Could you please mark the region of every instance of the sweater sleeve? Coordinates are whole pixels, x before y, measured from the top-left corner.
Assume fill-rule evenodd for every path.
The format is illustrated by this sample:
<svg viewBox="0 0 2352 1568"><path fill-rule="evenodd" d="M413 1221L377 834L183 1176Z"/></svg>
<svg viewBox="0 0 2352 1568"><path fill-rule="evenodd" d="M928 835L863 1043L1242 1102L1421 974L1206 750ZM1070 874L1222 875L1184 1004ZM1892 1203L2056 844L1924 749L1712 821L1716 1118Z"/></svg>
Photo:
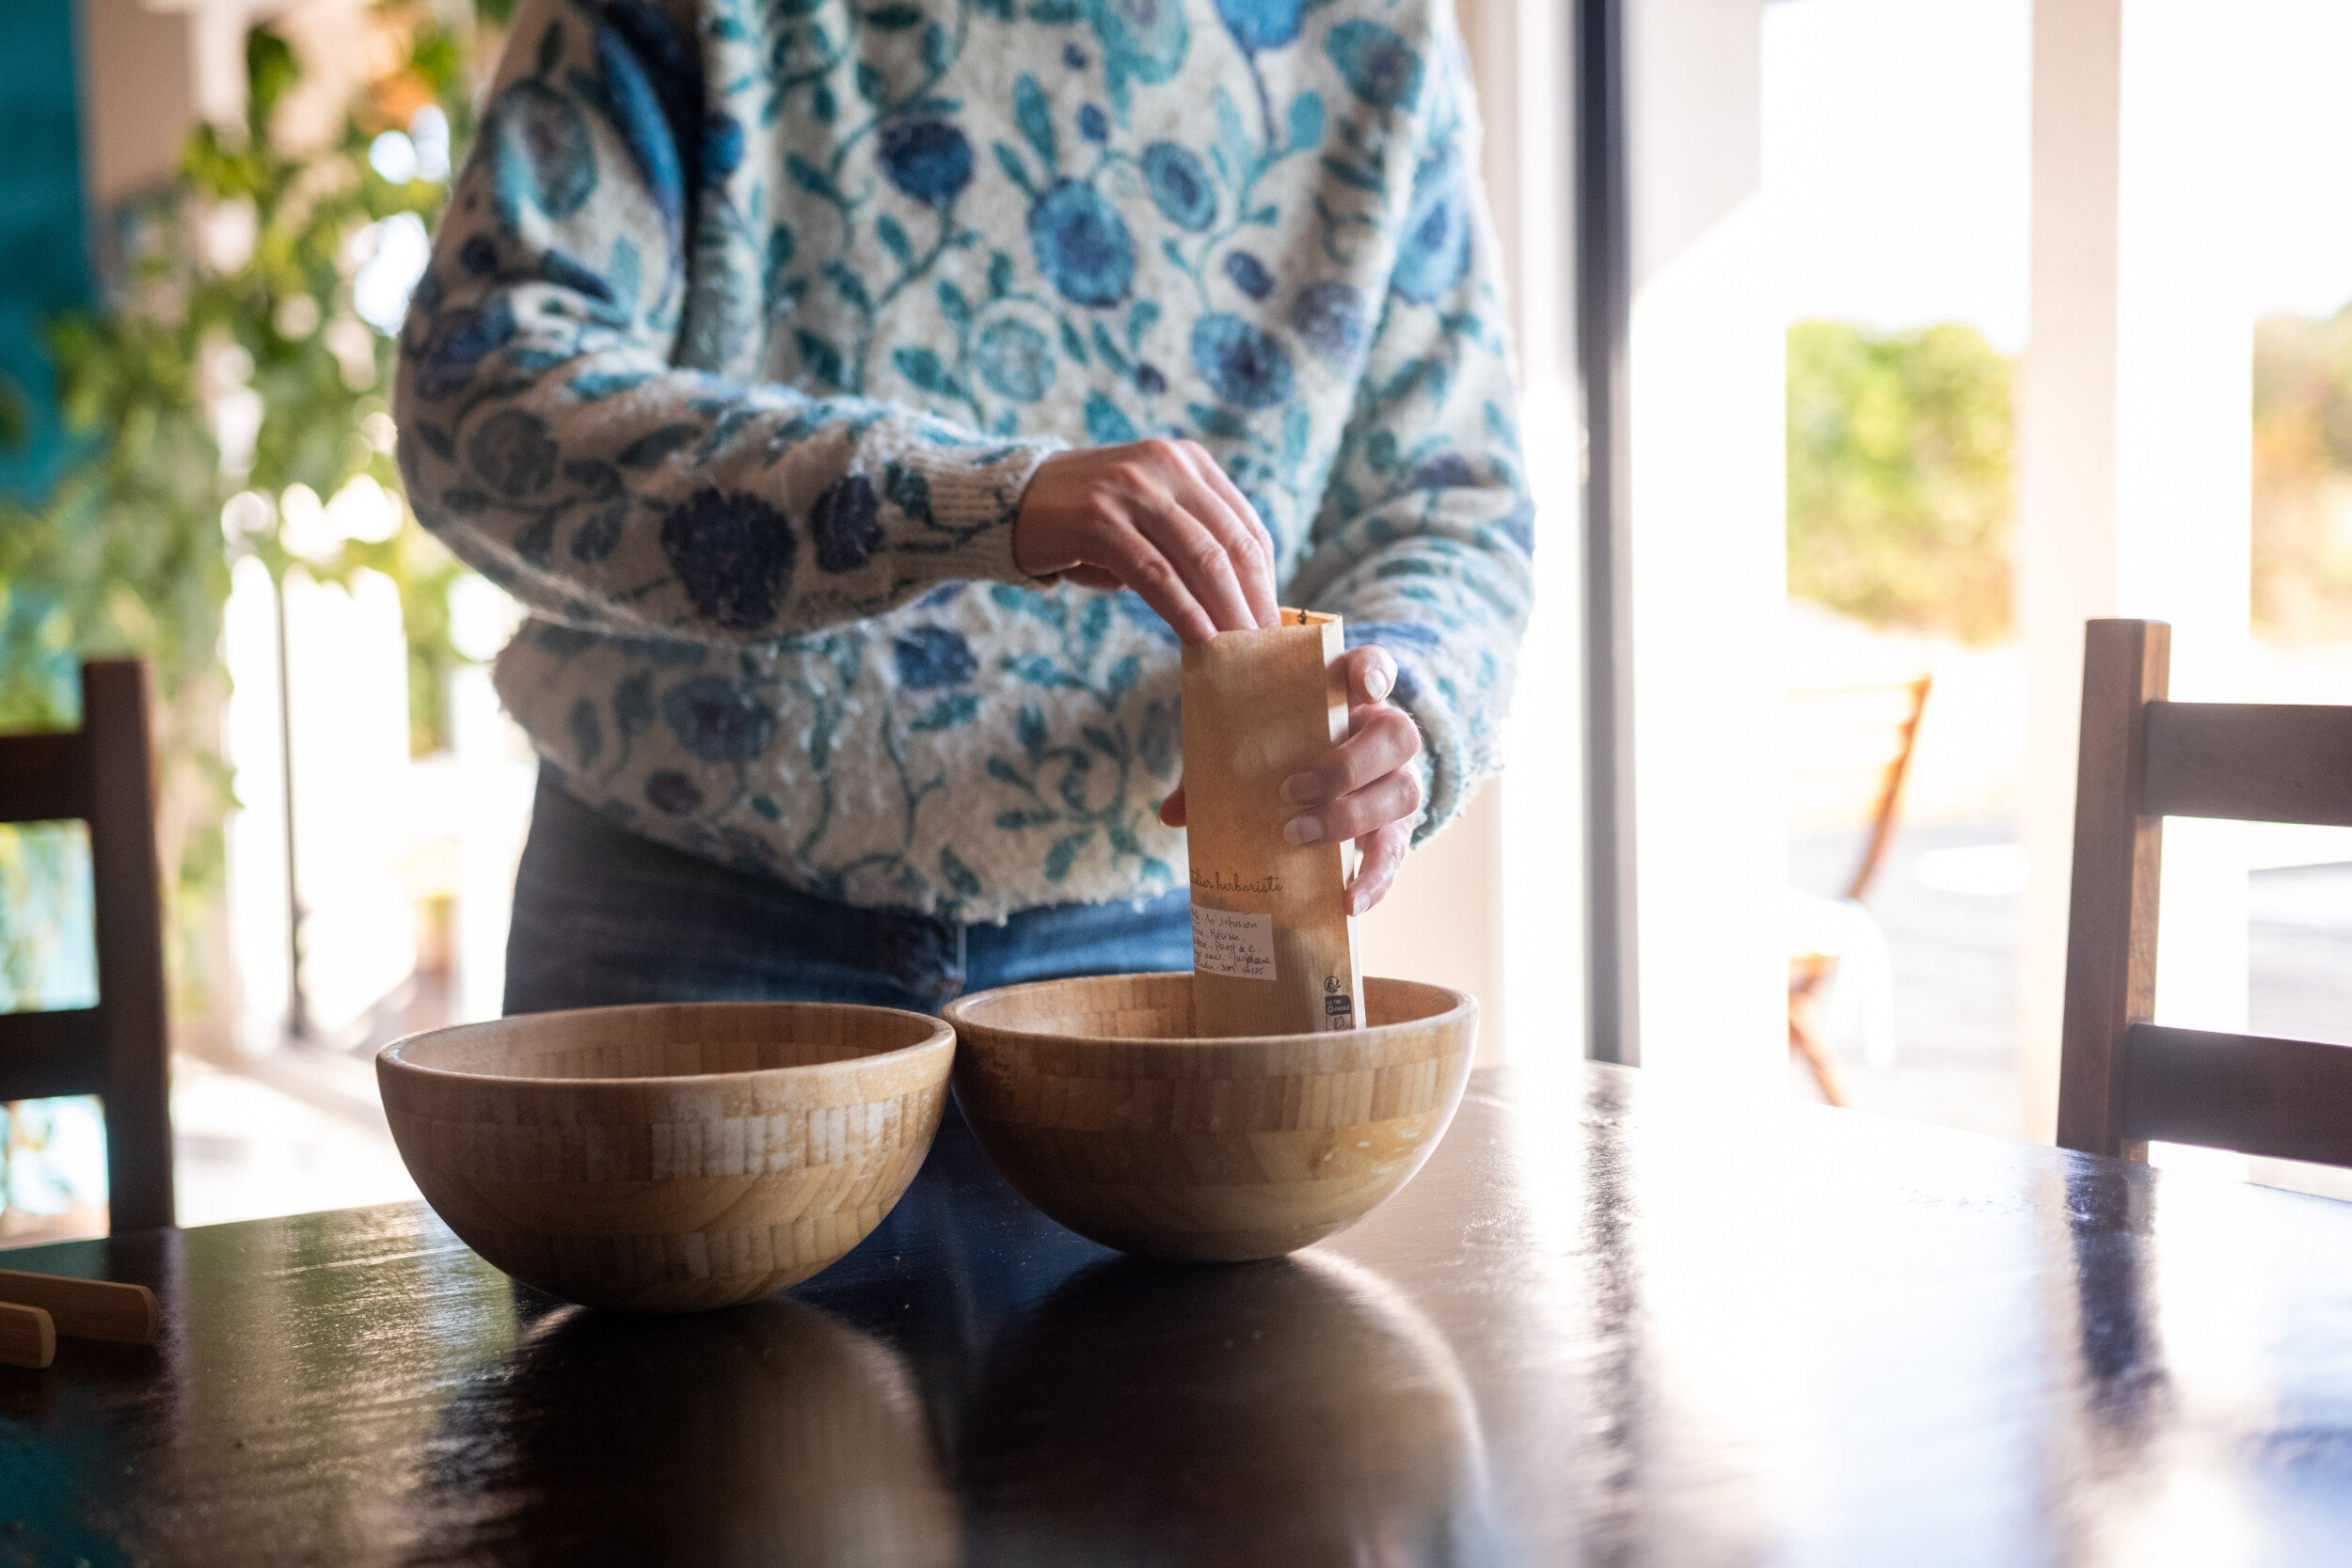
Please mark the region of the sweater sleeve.
<svg viewBox="0 0 2352 1568"><path fill-rule="evenodd" d="M1012 561L1011 524L1029 477L1057 443L987 436L902 406L729 380L688 366L721 362L707 301L757 301L761 280L732 276L727 246L692 245L698 218L712 222L732 147L707 116L698 40L654 4L590 9L557 0L523 0L475 148L456 183L401 341L396 404L403 477L418 517L460 556L543 618L614 633L754 643L885 611L945 579L1028 580Z"/></svg>
<svg viewBox="0 0 2352 1568"><path fill-rule="evenodd" d="M1396 260L1305 558L1290 587L1295 601L1344 615L1350 646L1375 641L1394 657L1400 673L1394 696L1422 730L1425 809L1414 838L1421 843L1456 816L1495 763L1495 747L1533 595L1533 511L1524 482L1492 231L1477 180L1477 137L1465 58L1442 19L1432 43L1434 86L1415 133L1409 194L1393 231Z"/></svg>

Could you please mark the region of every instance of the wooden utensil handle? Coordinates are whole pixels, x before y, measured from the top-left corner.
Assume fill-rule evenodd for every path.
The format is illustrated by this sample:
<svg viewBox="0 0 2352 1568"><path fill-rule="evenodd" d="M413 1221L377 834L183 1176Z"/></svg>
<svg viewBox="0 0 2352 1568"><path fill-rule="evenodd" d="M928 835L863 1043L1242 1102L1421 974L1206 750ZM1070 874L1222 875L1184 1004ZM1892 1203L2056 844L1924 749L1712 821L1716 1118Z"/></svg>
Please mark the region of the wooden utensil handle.
<svg viewBox="0 0 2352 1568"><path fill-rule="evenodd" d="M55 1357L56 1332L50 1314L38 1307L0 1302L0 1364L38 1369L49 1367Z"/></svg>
<svg viewBox="0 0 2352 1568"><path fill-rule="evenodd" d="M126 1343L143 1343L154 1341L160 1327L160 1308L154 1293L143 1286L0 1269L0 1302L12 1302L41 1309L58 1332L73 1337Z"/></svg>

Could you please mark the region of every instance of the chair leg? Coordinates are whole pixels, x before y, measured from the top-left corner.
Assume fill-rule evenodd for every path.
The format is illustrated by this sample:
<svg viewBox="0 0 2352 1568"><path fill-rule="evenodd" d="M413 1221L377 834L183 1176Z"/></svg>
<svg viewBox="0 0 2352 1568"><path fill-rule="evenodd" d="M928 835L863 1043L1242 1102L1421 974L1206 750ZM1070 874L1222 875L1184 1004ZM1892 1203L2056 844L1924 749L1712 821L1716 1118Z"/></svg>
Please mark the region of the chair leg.
<svg viewBox="0 0 2352 1568"><path fill-rule="evenodd" d="M1804 1059L1816 1079L1827 1102L1835 1107L1851 1108L1851 1102L1831 1058L1811 1026L1812 999L1809 992L1791 993L1789 1002L1788 1029L1790 1049Z"/></svg>

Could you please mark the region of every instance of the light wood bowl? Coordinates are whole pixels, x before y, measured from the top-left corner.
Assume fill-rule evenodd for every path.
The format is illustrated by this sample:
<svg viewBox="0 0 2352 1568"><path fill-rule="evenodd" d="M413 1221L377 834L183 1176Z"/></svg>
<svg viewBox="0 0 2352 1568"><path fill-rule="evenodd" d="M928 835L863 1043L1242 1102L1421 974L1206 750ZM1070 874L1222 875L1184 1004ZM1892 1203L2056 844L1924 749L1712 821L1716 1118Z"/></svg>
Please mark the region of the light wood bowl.
<svg viewBox="0 0 2352 1568"><path fill-rule="evenodd" d="M1475 1050L1476 1002L1449 988L1392 979L1366 979L1367 1027L1335 1034L1193 1038L1190 973L1078 978L1014 987L961 999L943 1010L961 1041L954 1075L958 1101L984 1148L1009 1183L1052 1218L1089 1238L1136 1255L1191 1260L1241 1261L1287 1254L1353 1224L1403 1186L1433 1151L1458 1106Z"/></svg>
<svg viewBox="0 0 2352 1568"><path fill-rule="evenodd" d="M946 1024L914 1012L850 1006L716 1003L621 1007L532 1015L415 1035L386 1047L376 1060L386 1114L403 1159L427 1202L467 1244L517 1280L580 1305L641 1311L700 1311L754 1300L815 1275L858 1244L893 1208L923 1162L941 1120L955 1040Z"/></svg>

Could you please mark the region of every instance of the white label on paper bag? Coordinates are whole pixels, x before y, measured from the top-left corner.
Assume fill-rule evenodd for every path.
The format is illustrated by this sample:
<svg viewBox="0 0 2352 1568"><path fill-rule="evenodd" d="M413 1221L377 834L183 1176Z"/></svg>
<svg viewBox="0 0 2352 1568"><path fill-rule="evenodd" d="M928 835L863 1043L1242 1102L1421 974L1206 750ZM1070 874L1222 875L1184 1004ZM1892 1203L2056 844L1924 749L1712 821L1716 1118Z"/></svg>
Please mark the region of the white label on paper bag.
<svg viewBox="0 0 2352 1568"><path fill-rule="evenodd" d="M1231 911L1197 906L1192 909L1195 971L1242 978L1271 981L1276 978L1272 916Z"/></svg>

